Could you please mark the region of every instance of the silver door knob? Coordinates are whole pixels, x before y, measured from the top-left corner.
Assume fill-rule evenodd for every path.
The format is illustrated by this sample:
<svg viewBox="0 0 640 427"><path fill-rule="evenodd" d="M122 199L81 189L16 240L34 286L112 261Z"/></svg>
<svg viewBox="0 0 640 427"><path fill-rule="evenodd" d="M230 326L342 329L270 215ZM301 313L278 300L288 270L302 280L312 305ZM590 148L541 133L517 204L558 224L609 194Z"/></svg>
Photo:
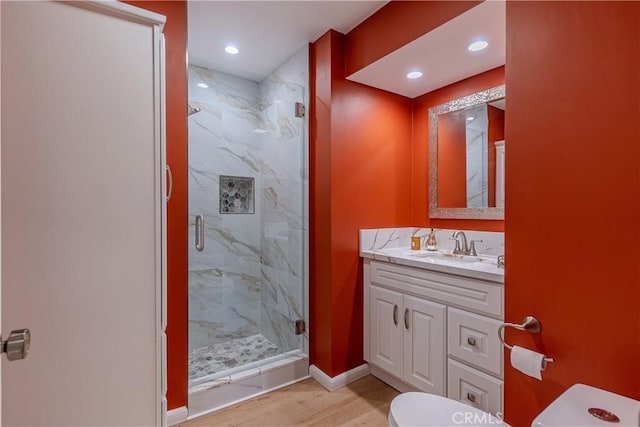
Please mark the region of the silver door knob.
<svg viewBox="0 0 640 427"><path fill-rule="evenodd" d="M6 341L0 340L0 352L5 352L9 361L25 359L30 349L30 340L31 342L30 331L27 329L20 329L18 330L13 330Z"/></svg>

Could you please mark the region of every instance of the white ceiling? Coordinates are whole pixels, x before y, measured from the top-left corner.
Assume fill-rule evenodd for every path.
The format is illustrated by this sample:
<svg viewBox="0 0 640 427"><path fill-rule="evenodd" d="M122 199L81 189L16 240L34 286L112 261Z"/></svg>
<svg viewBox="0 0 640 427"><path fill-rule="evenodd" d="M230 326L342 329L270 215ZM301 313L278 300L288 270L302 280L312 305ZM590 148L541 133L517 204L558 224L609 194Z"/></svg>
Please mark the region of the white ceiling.
<svg viewBox="0 0 640 427"><path fill-rule="evenodd" d="M330 28L346 34L387 2L366 0L348 1L333 0L329 1L188 1L188 45L189 63L257 81L261 80L307 43L315 41ZM466 78L505 64L506 38L505 0L490 0L484 2L348 77L351 80L412 98ZM469 43L478 39L489 40L490 46L481 52L469 52L466 48ZM423 77L414 80L406 79L406 73L417 69L424 73ZM241 52L236 55L228 55L223 48L228 44L234 44Z"/></svg>
<svg viewBox="0 0 640 427"><path fill-rule="evenodd" d="M188 1L188 47L189 63L257 81L261 80L269 74L305 44L315 41L331 27L344 35L385 4L386 1L360 0L356 1L235 1ZM237 55L228 55L223 48L228 44L234 44L240 51Z"/></svg>
<svg viewBox="0 0 640 427"><path fill-rule="evenodd" d="M348 79L412 98L480 73L505 64L506 46L505 1L490 0L482 3L410 43L351 75ZM479 52L471 52L467 50L468 44L479 39L483 39L489 42L489 47ZM423 71L423 77L413 80L407 79L405 74L414 70Z"/></svg>

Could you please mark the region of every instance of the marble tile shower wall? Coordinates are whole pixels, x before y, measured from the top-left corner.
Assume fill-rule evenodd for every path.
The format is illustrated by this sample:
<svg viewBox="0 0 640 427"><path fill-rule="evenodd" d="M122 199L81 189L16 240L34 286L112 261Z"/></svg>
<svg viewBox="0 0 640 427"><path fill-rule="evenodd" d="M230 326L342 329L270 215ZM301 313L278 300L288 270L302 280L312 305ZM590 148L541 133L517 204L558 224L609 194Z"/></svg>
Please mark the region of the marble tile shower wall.
<svg viewBox="0 0 640 427"><path fill-rule="evenodd" d="M304 209L308 175L306 164L306 119L295 117L295 102L307 104L308 68L308 49L304 47L260 83L260 94L264 132L261 158L266 166L262 171L260 188L261 210L261 279L260 283L261 297L261 333L284 351L302 348L301 336L295 335L294 321L304 318L303 293L305 278L304 246L308 220Z"/></svg>
<svg viewBox="0 0 640 427"><path fill-rule="evenodd" d="M189 117L189 218L191 226L189 237L189 350L261 333L284 351L300 347L300 338L294 334L293 321L302 317L302 297L305 269L303 246L308 222L303 209L307 176L304 145L307 129L306 120L294 117L294 103L306 100L307 72L307 53L305 47L271 75L259 83L194 66L189 66L189 103L202 111ZM255 214L219 214L219 189L220 175L255 177ZM205 250L200 252L195 251L194 222L197 214L205 215Z"/></svg>
<svg viewBox="0 0 640 427"><path fill-rule="evenodd" d="M259 333L260 214L223 215L219 213L219 187L220 175L242 176L259 176L259 160L260 136L252 131L260 124L260 113L257 100L259 91L257 83L189 65L189 101L192 106L201 108L201 112L189 117L189 251L189 351L195 349ZM195 215L203 215L205 227L205 246L202 252L195 251ZM258 213L260 201L256 200L256 209Z"/></svg>
<svg viewBox="0 0 640 427"><path fill-rule="evenodd" d="M478 108L474 109L476 118L466 125L466 169L467 207L481 207L488 206L488 177L487 172L489 169L487 153L488 123L487 104L483 104Z"/></svg>

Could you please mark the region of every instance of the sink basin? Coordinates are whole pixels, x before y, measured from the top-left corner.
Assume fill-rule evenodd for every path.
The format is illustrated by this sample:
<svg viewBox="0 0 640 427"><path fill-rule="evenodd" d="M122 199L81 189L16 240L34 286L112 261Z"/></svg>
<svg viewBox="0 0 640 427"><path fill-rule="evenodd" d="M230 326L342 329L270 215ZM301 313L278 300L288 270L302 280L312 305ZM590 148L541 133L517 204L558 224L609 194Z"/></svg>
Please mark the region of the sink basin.
<svg viewBox="0 0 640 427"><path fill-rule="evenodd" d="M582 384L575 384L557 398L533 420L531 427L569 427L608 426L625 427L638 426L640 414L640 402L626 397L593 387ZM605 421L605 419L612 416L617 417L618 421Z"/></svg>
<svg viewBox="0 0 640 427"><path fill-rule="evenodd" d="M437 251L415 251L408 255L412 257L425 258L431 258L449 261L455 262L470 263L479 262L483 260L478 257L461 255L449 253L445 253Z"/></svg>

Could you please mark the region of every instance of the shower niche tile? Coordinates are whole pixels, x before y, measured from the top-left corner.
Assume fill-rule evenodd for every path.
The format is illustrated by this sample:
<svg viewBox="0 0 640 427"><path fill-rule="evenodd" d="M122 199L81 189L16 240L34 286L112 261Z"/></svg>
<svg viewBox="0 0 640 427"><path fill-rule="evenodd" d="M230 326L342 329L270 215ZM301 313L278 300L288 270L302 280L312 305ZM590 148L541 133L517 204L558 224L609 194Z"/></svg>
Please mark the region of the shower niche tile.
<svg viewBox="0 0 640 427"><path fill-rule="evenodd" d="M221 174L219 189L219 210L220 214L255 214L254 199L254 195L255 181L253 177L227 176Z"/></svg>

